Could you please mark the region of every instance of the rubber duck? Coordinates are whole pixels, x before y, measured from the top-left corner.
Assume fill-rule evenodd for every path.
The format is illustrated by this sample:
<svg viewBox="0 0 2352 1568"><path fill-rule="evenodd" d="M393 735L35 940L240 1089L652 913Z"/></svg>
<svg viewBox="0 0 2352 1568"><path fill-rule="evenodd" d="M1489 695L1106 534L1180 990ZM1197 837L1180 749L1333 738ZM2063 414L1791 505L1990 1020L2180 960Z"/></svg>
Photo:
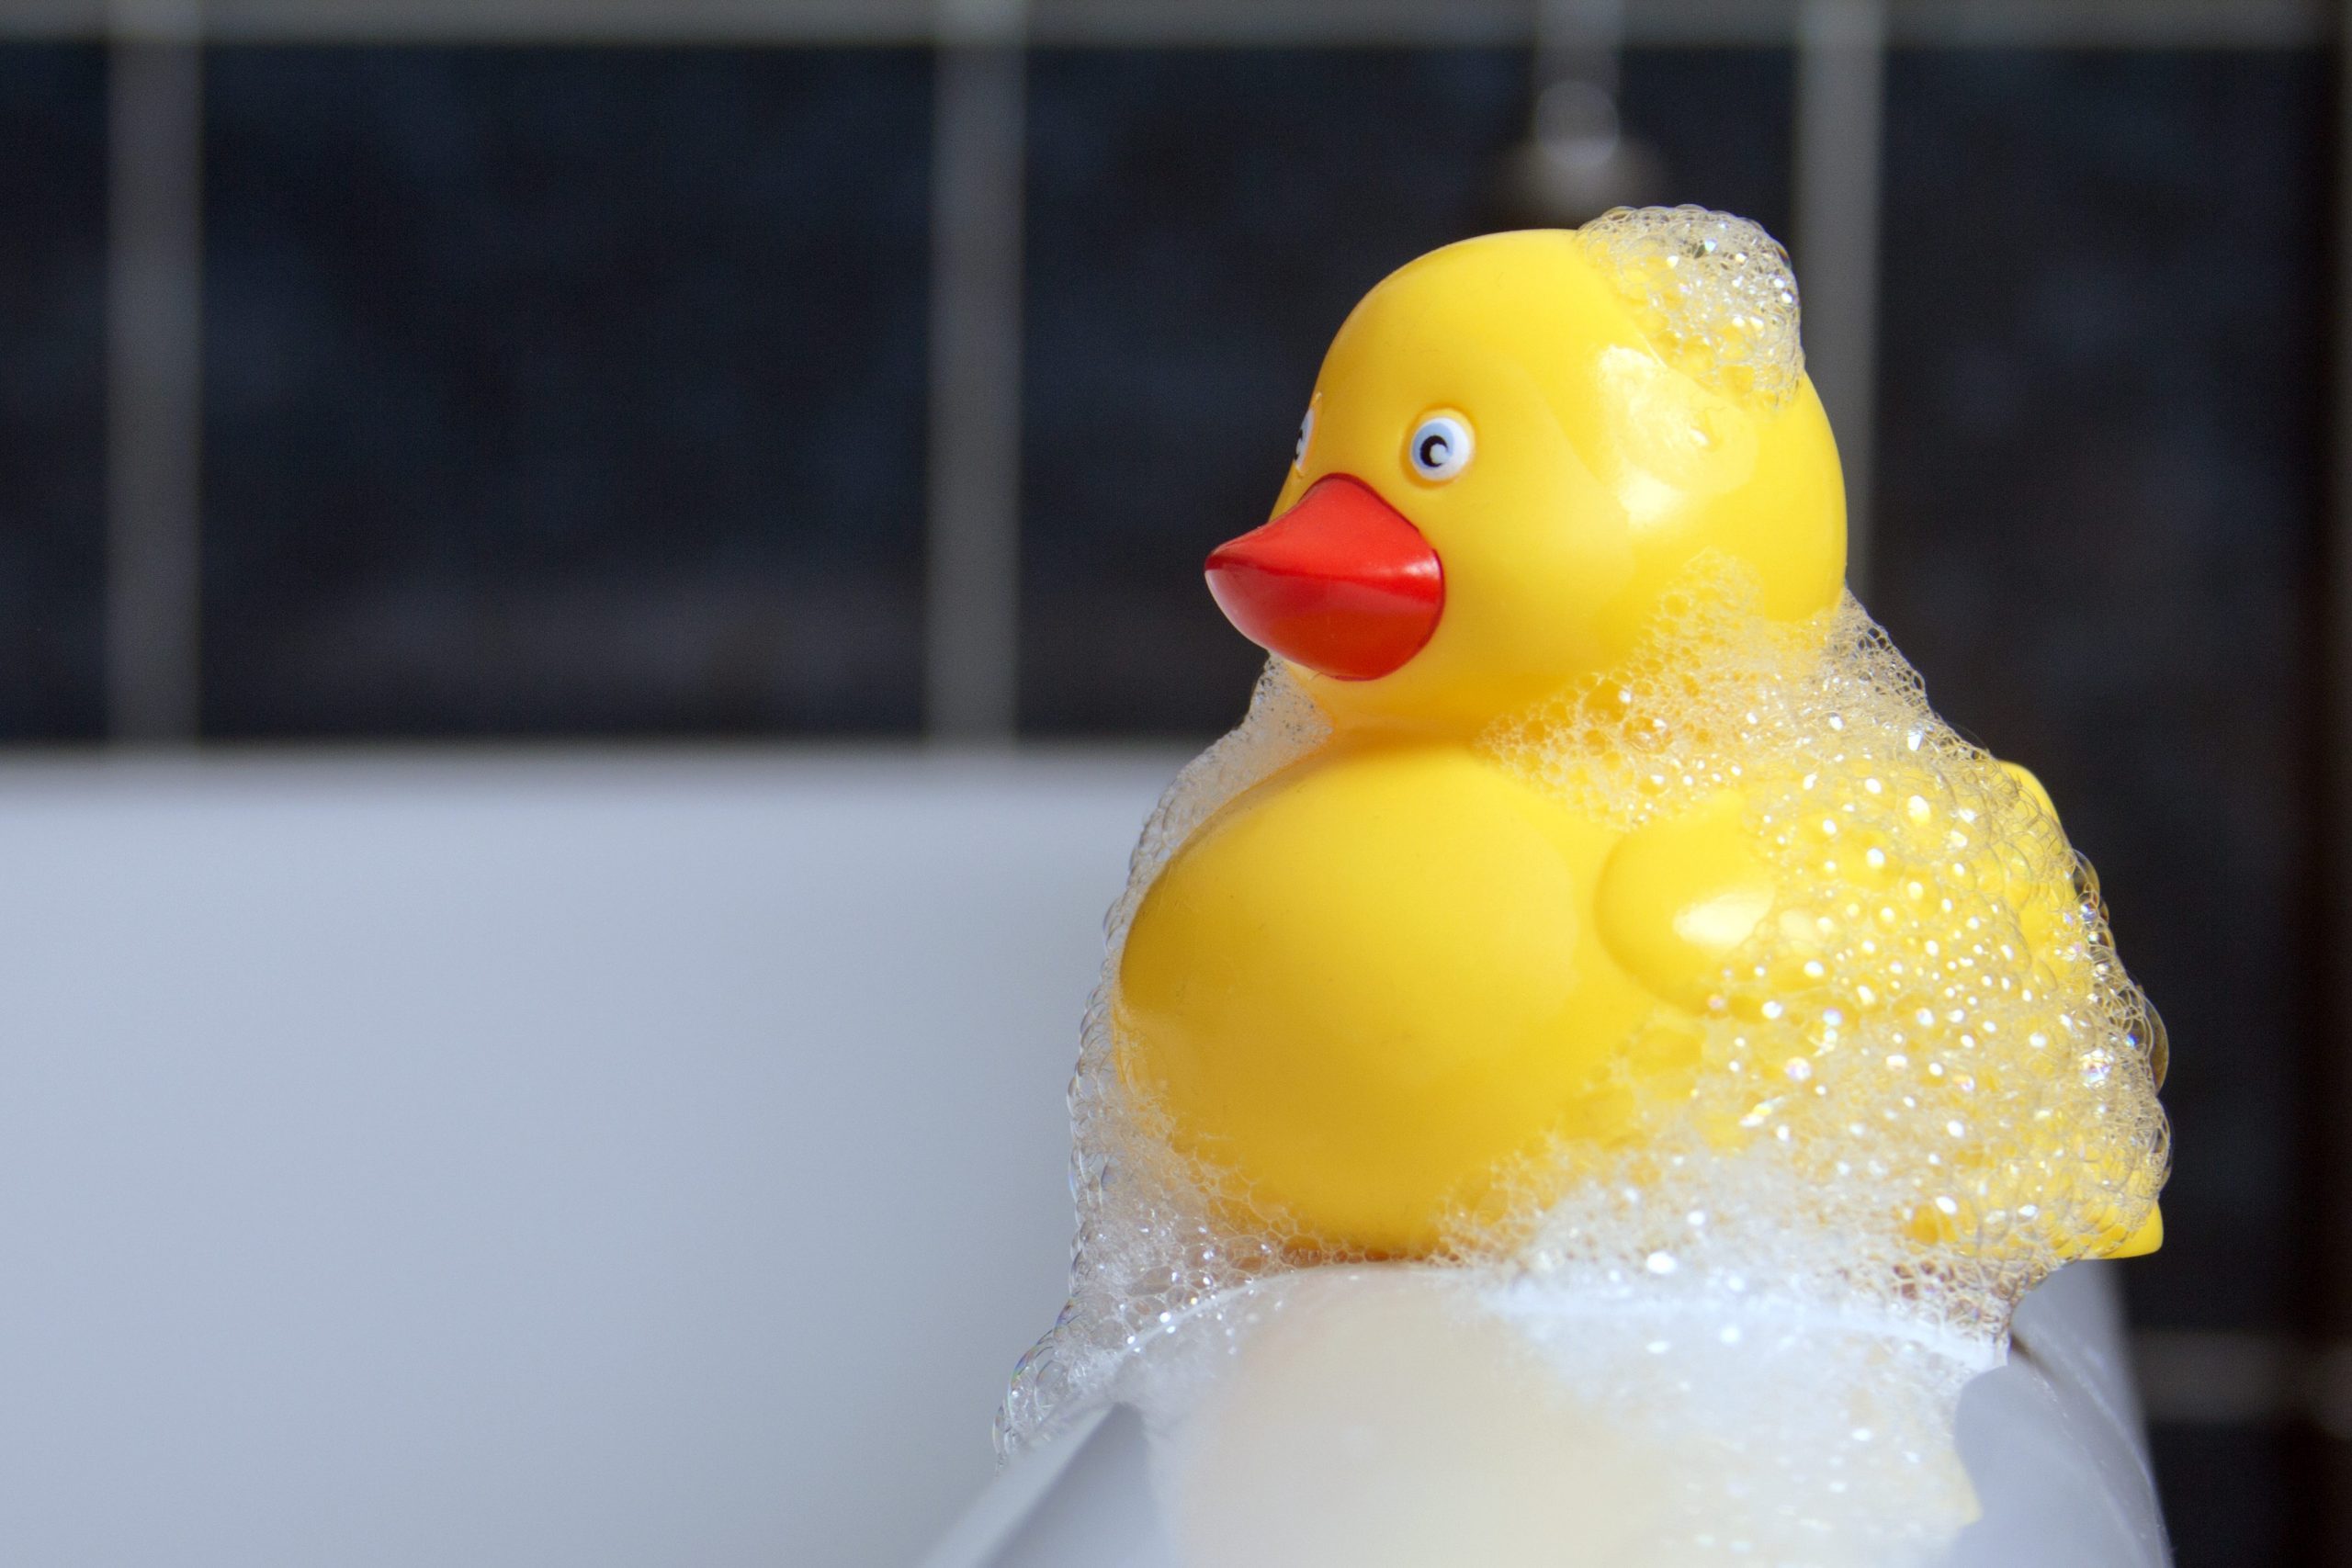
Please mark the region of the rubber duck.
<svg viewBox="0 0 2352 1568"><path fill-rule="evenodd" d="M1634 828L1507 765L1490 741L1496 727L1566 690L1605 688L1703 568L1730 566L1769 626L1814 626L1843 598L1846 502L1832 428L1793 349L1795 295L1778 248L1750 226L1686 209L1686 230L1639 254L1647 282L1584 231L1534 231L1475 238L1427 254L1380 282L1346 319L1322 364L1272 519L1208 557L1209 591L1236 628L1268 650L1329 726L1329 739L1216 809L1170 856L1136 907L1110 993L1119 1074L1227 1197L1309 1258L1411 1258L1441 1251L1457 1217L1493 1201L1504 1170L1540 1149L1625 1139L1645 1094L1683 1095L1701 1065L1698 1026L1725 1007L1724 965L1802 899L1758 818L1764 779L1742 777ZM1725 242L1770 247L1758 296L1696 335L1657 307L1679 257ZM1951 856L1974 885L1998 884L2004 869L1938 839L1881 845L1825 874L1833 889L1902 886L1906 856ZM2079 890L2038 885L2003 893L2032 945L2062 938ZM2076 1254L2150 1251L2162 1234L2153 1209L2068 1244ZM2047 811L2039 784L2017 769L2015 788ZM2025 977L2043 953L2009 954Z"/></svg>

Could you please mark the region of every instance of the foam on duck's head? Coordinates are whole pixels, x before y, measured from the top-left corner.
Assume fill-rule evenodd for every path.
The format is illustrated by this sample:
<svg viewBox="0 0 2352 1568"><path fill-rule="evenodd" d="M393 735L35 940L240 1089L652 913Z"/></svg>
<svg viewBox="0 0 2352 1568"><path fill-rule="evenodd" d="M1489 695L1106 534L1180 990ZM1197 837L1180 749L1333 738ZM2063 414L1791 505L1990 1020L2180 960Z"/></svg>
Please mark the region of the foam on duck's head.
<svg viewBox="0 0 2352 1568"><path fill-rule="evenodd" d="M1343 323L1322 367L1296 457L1267 528L1212 562L1212 582L1237 624L1290 660L1334 722L1472 728L1615 664L1634 645L1666 592L1710 552L1745 568L1769 616L1793 621L1834 604L1843 585L1845 514L1842 479L1826 415L1803 369L1795 286L1783 250L1752 222L1683 207L1612 212L1580 231L1532 231L1475 238L1419 257L1376 286ZM1382 539L1406 568L1407 523L1438 563L1413 620L1392 615L1384 640L1344 641L1367 585L1348 581L1328 604L1305 599L1332 514L1345 507L1348 526ZM1261 613L1246 590L1272 582L1286 621Z"/></svg>
<svg viewBox="0 0 2352 1568"><path fill-rule="evenodd" d="M1589 254L1633 307L1637 320L1659 354L1704 387L1744 402L1780 409L1794 399L1804 380L1798 288L1785 250L1757 223L1732 215L1687 206L1616 209L1577 230Z"/></svg>

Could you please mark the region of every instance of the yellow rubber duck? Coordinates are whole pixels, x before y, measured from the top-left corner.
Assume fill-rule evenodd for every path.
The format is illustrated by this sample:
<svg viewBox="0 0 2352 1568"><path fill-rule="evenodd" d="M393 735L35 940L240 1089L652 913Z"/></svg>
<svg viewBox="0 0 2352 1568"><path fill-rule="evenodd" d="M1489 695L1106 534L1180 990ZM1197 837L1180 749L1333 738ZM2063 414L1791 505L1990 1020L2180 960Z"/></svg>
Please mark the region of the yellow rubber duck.
<svg viewBox="0 0 2352 1568"><path fill-rule="evenodd" d="M1484 236L1427 254L1380 283L1344 321L1323 366L1272 520L1209 558L1211 592L1236 626L1281 660L1331 727L1328 741L1217 809L1159 870L1129 927L1112 998L1120 1076L1163 1117L1171 1141L1311 1254L1398 1258L1438 1249L1451 1216L1478 1206L1510 1162L1565 1140L1607 1143L1630 1126L1627 1083L1677 1094L1699 1067L1689 1025L1724 1009L1724 965L1792 899L1755 820L1756 781L1739 780L1632 830L1504 765L1485 738L1499 721L1621 668L1704 564L1734 567L1768 623L1803 626L1839 604L1846 555L1843 484L1828 420L1798 361L1772 359L1780 310L1793 350L1794 295L1758 270L1765 294L1691 341L1657 306L1678 262L1672 244L1612 260L1589 231ZM2072 889L2027 886L2006 894L2028 931L2061 925ZM2075 1253L2150 1251L2162 1233L2151 1208L2145 1223L2075 1243ZM1901 885L1900 845L1872 851L1870 876ZM1970 862L1973 882L1998 881L1999 867ZM1865 886L1860 860L1830 880Z"/></svg>

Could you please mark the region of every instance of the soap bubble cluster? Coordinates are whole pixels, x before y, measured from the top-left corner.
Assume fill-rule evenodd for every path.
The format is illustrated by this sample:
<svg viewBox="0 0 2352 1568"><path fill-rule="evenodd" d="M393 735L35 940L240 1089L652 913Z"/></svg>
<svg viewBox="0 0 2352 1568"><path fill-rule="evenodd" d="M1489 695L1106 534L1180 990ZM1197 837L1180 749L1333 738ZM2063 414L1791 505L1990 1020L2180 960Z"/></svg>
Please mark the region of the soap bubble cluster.
<svg viewBox="0 0 2352 1568"><path fill-rule="evenodd" d="M1611 209L1577 231L1623 295L1633 303L1654 345L1676 367L1717 392L1778 406L1795 396L1804 374L1798 288L1786 250L1757 223L1730 214L1687 206Z"/></svg>
<svg viewBox="0 0 2352 1568"><path fill-rule="evenodd" d="M1492 728L1484 744L1498 762L1544 793L1632 832L1732 789L1779 893L1771 911L1726 963L1696 1018L1701 1064L1690 1096L1623 1156L1565 1150L1530 1161L1518 1254L1530 1269L1588 1274L1653 1256L1738 1272L1769 1257L1781 1289L1826 1299L1856 1299L1966 1337L1997 1337L2021 1294L2066 1258L2113 1250L2148 1218L2166 1172L2167 1130L2155 1094L2165 1055L2161 1022L2117 959L2096 882L2031 780L1958 736L1928 707L1918 677L1851 597L1820 618L1791 626L1767 621L1735 569L1715 566L1719 580L1672 596L1646 647L1624 667ZM1685 1211L1713 1215L1702 1231L1677 1223Z"/></svg>
<svg viewBox="0 0 2352 1568"><path fill-rule="evenodd" d="M1724 964L1701 1006L1660 1005L1638 1036L1667 1030L1695 1044L1689 1092L1649 1096L1634 1134L1602 1148L1566 1141L1530 1152L1498 1177L1516 1202L1455 1225L1446 1264L1531 1315L1619 1303L1701 1303L1729 1325L1750 1314L1874 1325L1967 1370L1996 1355L2017 1299L2066 1258L2110 1250L2148 1219L2166 1169L2162 1026L2117 959L2096 885L2030 780L1954 734L1927 705L1919 679L1854 601L1794 624L1766 618L1745 569L1708 558L1625 664L1492 726L1477 743L1491 763L1562 805L1630 834L1736 791L1748 843L1772 872L1779 901ZM1305 1266L1343 1261L1308 1249L1226 1179L1173 1153L1164 1122L1118 1072L1112 1005L1125 933L1154 877L1192 832L1229 800L1324 743L1329 726L1284 666L1271 663L1244 723L1180 775L1148 826L1109 926L1110 957L1086 1021L1071 1099L1078 1228L1070 1300L1054 1328L1019 1364L998 1425L1001 1451L1016 1453L1103 1399L1129 1394L1168 1340L1238 1335L1255 1292ZM1958 1376L1929 1391L1946 1416Z"/></svg>

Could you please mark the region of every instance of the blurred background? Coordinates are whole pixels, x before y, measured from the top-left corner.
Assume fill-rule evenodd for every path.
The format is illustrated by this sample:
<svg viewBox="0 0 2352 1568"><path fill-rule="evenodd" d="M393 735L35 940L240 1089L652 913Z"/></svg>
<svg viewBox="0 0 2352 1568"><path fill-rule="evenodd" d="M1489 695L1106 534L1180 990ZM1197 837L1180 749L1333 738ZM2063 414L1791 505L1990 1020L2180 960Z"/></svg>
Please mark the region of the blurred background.
<svg viewBox="0 0 2352 1568"><path fill-rule="evenodd" d="M1259 661L1201 589L1205 548L1263 519L1328 336L1365 288L1424 249L1488 228L1581 220L1613 202L1697 202L1754 217L1791 245L1805 293L1807 349L1855 484L1856 586L1962 729L2039 772L2103 875L2122 951L2171 1024L2177 1169L2164 1252L2125 1270L2156 1465L2184 1567L2352 1561L2352 1096L2335 1032L2352 922L2352 498L2346 12L2291 0L7 0L0 41L0 1557L28 1562L906 1562L981 1484L993 1391L1057 1305L1067 1224L1058 1093L1123 857L1159 784L1240 711Z"/></svg>

